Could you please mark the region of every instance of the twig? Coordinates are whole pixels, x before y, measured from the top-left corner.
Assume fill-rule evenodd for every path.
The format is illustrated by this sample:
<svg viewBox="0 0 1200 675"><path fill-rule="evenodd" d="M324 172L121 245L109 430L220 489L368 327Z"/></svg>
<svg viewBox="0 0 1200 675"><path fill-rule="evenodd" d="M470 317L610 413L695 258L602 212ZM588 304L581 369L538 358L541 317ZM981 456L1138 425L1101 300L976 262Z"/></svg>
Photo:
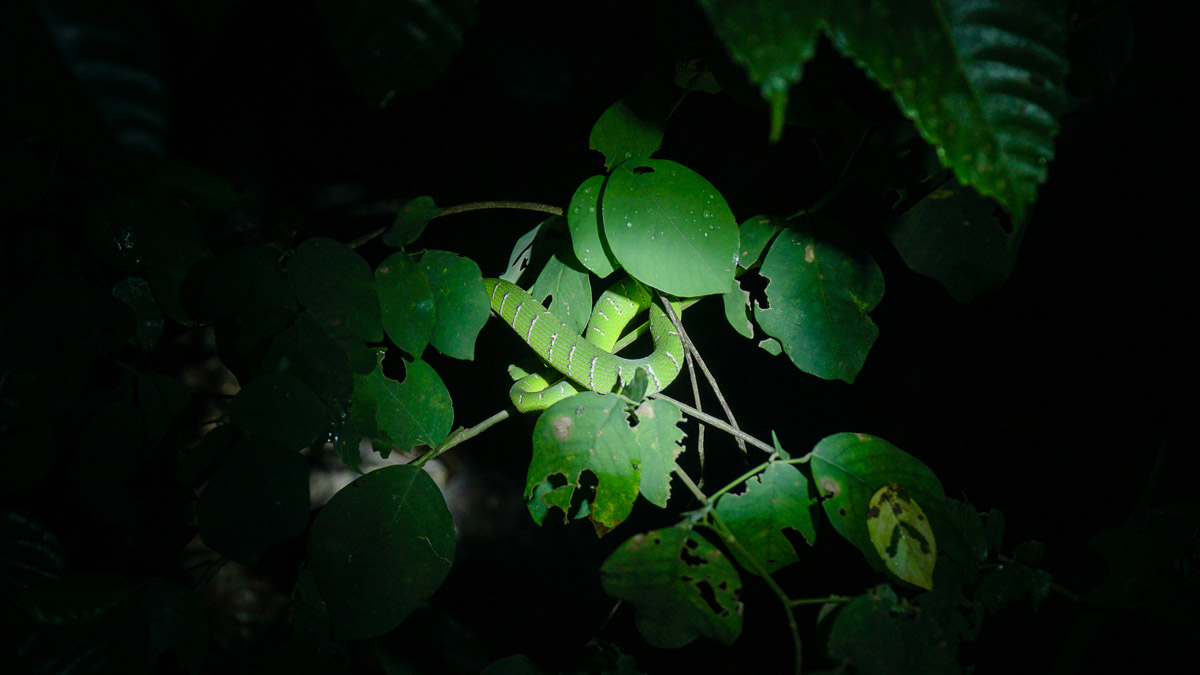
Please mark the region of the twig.
<svg viewBox="0 0 1200 675"><path fill-rule="evenodd" d="M540 212L558 216L562 216L564 211L561 207L533 202L497 200L468 203L446 207L430 219L479 210L506 209L523 210ZM385 226L351 241L348 246L353 249L360 247L386 232L392 226Z"/></svg>
<svg viewBox="0 0 1200 675"><path fill-rule="evenodd" d="M674 404L687 414L697 419L702 420L709 424L770 454L775 454L775 448L748 434L731 426L723 420L698 410L688 405L658 392L650 395L650 398L664 400Z"/></svg>
<svg viewBox="0 0 1200 675"><path fill-rule="evenodd" d="M663 301L666 311L685 347L689 356L693 356L712 389L730 424L734 429L740 432L737 422L715 379L707 367L704 361L682 325L670 302L660 296ZM735 435L735 439L742 454L748 454L745 443L740 437ZM699 398L697 393L697 409L699 409ZM693 388L695 384L693 379Z"/></svg>
<svg viewBox="0 0 1200 675"><path fill-rule="evenodd" d="M444 453L457 445L466 441L481 433L487 429L503 421L509 417L509 413L506 408L470 428L460 428L451 434L440 444L431 449L412 462L413 466L421 467L430 460Z"/></svg>

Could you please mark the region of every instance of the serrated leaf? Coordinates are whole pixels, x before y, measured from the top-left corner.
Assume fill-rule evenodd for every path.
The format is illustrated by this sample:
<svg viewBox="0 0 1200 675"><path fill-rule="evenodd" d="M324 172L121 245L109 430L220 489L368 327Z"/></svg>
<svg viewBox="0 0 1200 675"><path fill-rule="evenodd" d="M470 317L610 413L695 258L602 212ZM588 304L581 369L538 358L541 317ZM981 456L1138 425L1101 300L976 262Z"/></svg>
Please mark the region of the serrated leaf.
<svg viewBox="0 0 1200 675"><path fill-rule="evenodd" d="M601 278L605 278L618 268L618 264L609 249L599 223L600 207L600 197L606 180L604 176L592 176L584 181L576 190L569 204L566 217L575 256L586 268Z"/></svg>
<svg viewBox="0 0 1200 675"><path fill-rule="evenodd" d="M1005 232L994 201L962 186L951 185L936 190L919 202L886 228L887 235L911 270L938 280L958 302L968 302L981 291L998 289L1008 277L1015 263L1022 231Z"/></svg>
<svg viewBox="0 0 1200 675"><path fill-rule="evenodd" d="M490 313L490 302L484 290L481 273L478 266L474 261L451 252L432 250L423 255L419 264L421 271L429 282L434 301L436 319L430 344L447 356L467 360L473 360L476 339Z"/></svg>
<svg viewBox="0 0 1200 675"><path fill-rule="evenodd" d="M421 468L394 464L366 474L336 493L315 519L308 537L309 559L317 585L329 611L333 630L338 639L357 639L379 636L393 629L434 594L450 570L456 550L453 520L438 487Z"/></svg>
<svg viewBox="0 0 1200 675"><path fill-rule="evenodd" d="M588 323L592 309L592 289L588 272L580 268L569 247L564 245L551 256L528 293L545 306L545 298L553 298L547 308L576 334L581 334Z"/></svg>
<svg viewBox="0 0 1200 675"><path fill-rule="evenodd" d="M777 338L793 363L801 370L825 379L839 379L852 383L860 370L879 330L866 314L882 299L885 284L879 267L867 252L849 242L842 232L824 225L817 227L810 221L805 228L784 231L775 239L762 265L761 274L770 281L765 290L769 307L756 306L755 317L765 333Z"/></svg>
<svg viewBox="0 0 1200 675"><path fill-rule="evenodd" d="M1062 56L1066 25L1056 4L1033 0L922 0L900 4L876 0L865 3L833 3L828 21L831 40L840 51L855 58L868 74L893 94L904 114L914 121L924 137L937 148L940 160L963 182L1002 202L1019 224L1035 198L1037 186L1046 180L1047 166L1054 156L1052 139L1059 127L1055 118L1064 104L1064 81L1068 66Z"/></svg>
<svg viewBox="0 0 1200 675"><path fill-rule="evenodd" d="M679 297L689 297L724 293L730 290L738 251L738 227L729 206L713 185L697 173L677 163L664 160L647 160L640 162L627 162L614 169L606 185L601 203L601 222L605 238L616 260L633 276L644 283Z"/></svg>
<svg viewBox="0 0 1200 675"><path fill-rule="evenodd" d="M332 239L315 236L301 244L287 266L288 281L298 301L313 314L323 318L322 323L345 325L362 340L368 342L380 342L383 337L375 279L367 262L349 246Z"/></svg>
<svg viewBox="0 0 1200 675"><path fill-rule="evenodd" d="M309 494L307 461L299 453L261 438L246 437L234 445L223 458L198 498L196 510L199 533L207 546L237 561L252 565L271 547L303 532L309 521Z"/></svg>
<svg viewBox="0 0 1200 675"><path fill-rule="evenodd" d="M299 450L308 446L329 429L335 413L323 404L311 387L293 375L281 372L267 372L256 377L247 383L231 402L229 412L230 421L247 433L271 440L290 450Z"/></svg>
<svg viewBox="0 0 1200 675"><path fill-rule="evenodd" d="M596 481L594 498L590 504L590 518L599 533L608 532L626 519L638 494L640 479L640 451L624 409L625 405L617 395L584 392L558 402L542 413L535 425L533 436L533 452L528 471L525 495L535 520L541 524L546 508L557 506L567 516L574 516L572 506L585 472L592 474ZM558 486L535 496L535 489L549 480Z"/></svg>
<svg viewBox="0 0 1200 675"><path fill-rule="evenodd" d="M812 57L821 25L828 8L829 0L810 0L800 3L781 0L747 2L743 0L698 0L713 28L729 53L732 60L745 68L751 81L760 86L762 95L772 108L770 139L775 143L781 136L790 86L800 81L804 63Z"/></svg>
<svg viewBox="0 0 1200 675"><path fill-rule="evenodd" d="M382 242L386 245L394 247L401 247L406 246L417 240L424 230L430 220L439 216L445 210L436 205L431 196L420 196L408 201L399 209L392 225L382 236Z"/></svg>
<svg viewBox="0 0 1200 675"><path fill-rule="evenodd" d="M811 546L815 541L817 529L811 512L816 503L812 496L807 478L795 467L785 463L773 462L761 474L746 481L746 490L741 494L724 494L717 503L716 511L738 541L769 574L797 561L798 557L791 541L783 534L790 529L802 535ZM758 571L735 546L730 551L745 570L757 575Z"/></svg>
<svg viewBox="0 0 1200 675"><path fill-rule="evenodd" d="M679 648L703 636L730 646L739 635L742 625L742 606L738 599L741 588L740 580L733 566L718 549L692 530L676 527L636 535L628 540L607 559L601 569L601 579L607 594L633 604L637 612L635 621L639 631L651 645L660 648Z"/></svg>
<svg viewBox="0 0 1200 675"><path fill-rule="evenodd" d="M933 588L933 573L937 556L936 540L925 515L918 502L898 483L890 483L880 488L872 495L866 517L869 536L877 552L888 569L902 580L928 590Z"/></svg>
<svg viewBox="0 0 1200 675"><path fill-rule="evenodd" d="M811 453L810 467L826 515L839 534L857 547L875 568L882 568L883 564L869 533L867 522L873 494L889 483L900 483L918 502L929 505L940 505L945 497L942 486L930 469L923 463L885 440L864 434L838 433L821 440ZM931 512L928 516L932 521L936 514ZM936 521L933 530L940 533Z"/></svg>
<svg viewBox="0 0 1200 675"><path fill-rule="evenodd" d="M634 429L634 437L640 449L640 491L647 500L664 509L670 496L671 475L675 468L675 460L683 450L682 443L685 433L677 426L682 420L682 414L676 405L663 400L651 399L642 402L635 411L638 422Z"/></svg>
<svg viewBox="0 0 1200 675"><path fill-rule="evenodd" d="M376 286L381 312L382 327L391 341L413 357L419 357L432 337L436 321L436 302L432 288L421 267L405 253L399 251L385 259L375 271Z"/></svg>

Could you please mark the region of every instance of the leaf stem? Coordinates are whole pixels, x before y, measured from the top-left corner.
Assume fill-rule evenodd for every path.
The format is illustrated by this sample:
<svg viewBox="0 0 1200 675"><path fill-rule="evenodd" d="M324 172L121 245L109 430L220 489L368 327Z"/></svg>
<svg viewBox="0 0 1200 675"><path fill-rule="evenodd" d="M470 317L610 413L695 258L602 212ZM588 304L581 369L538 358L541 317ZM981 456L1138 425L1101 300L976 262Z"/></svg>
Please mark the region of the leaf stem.
<svg viewBox="0 0 1200 675"><path fill-rule="evenodd" d="M658 392L650 395L650 397L667 401L674 404L690 416L707 423L768 453L775 454L775 448L752 436L733 427L719 418L711 416L688 405Z"/></svg>

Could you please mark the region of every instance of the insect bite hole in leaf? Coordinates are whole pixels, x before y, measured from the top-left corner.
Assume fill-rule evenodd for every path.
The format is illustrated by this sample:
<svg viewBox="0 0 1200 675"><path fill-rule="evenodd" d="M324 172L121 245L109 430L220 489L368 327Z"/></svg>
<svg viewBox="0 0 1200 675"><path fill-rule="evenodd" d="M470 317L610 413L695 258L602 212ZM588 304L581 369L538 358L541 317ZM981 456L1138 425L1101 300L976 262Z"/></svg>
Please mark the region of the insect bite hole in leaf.
<svg viewBox="0 0 1200 675"><path fill-rule="evenodd" d="M728 610L719 603L716 598L715 592L711 584L706 580L701 580L694 584L699 591L701 599L707 604L712 612L718 616L727 616Z"/></svg>
<svg viewBox="0 0 1200 675"><path fill-rule="evenodd" d="M654 173L655 169L649 166L638 166L631 171L636 175L640 175Z"/></svg>

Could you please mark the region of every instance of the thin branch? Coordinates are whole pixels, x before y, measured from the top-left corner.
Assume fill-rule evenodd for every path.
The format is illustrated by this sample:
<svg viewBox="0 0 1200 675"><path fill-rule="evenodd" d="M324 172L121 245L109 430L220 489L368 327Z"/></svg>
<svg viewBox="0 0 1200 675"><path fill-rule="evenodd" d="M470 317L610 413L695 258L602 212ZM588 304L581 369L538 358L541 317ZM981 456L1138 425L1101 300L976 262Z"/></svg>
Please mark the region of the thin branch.
<svg viewBox="0 0 1200 675"><path fill-rule="evenodd" d="M695 372L695 366L691 351L685 350L685 358L696 409L702 411L701 397ZM703 485L704 477L705 455L704 443L706 426L702 422L698 422L697 443L697 451L700 468L700 480L699 484Z"/></svg>
<svg viewBox="0 0 1200 675"><path fill-rule="evenodd" d="M661 399L674 404L687 414L697 419L702 420L709 424L770 454L775 454L775 448L758 439L729 425L725 421L702 412L688 405L658 392L650 395L650 398Z"/></svg>
<svg viewBox="0 0 1200 675"><path fill-rule="evenodd" d="M504 409L470 428L460 428L448 436L442 443L428 451L411 463L415 466L420 467L430 460L439 456L454 447L478 435L489 428L507 419L510 415L508 410Z"/></svg>
<svg viewBox="0 0 1200 675"><path fill-rule="evenodd" d="M562 216L564 211L561 207L533 202L497 200L468 203L446 207L430 219L474 211L483 210L506 209L535 211L558 216ZM353 249L357 248L378 237L388 230L392 226L385 226L351 241L348 246Z"/></svg>
<svg viewBox="0 0 1200 675"><path fill-rule="evenodd" d="M667 314L679 335L689 355L693 356L712 389L730 424L734 429L740 432L737 422L715 379L707 367L704 361L682 325L670 302L660 296ZM744 455L748 453L745 443L740 437L735 435L738 446ZM699 399L697 395L697 408L699 408Z"/></svg>

